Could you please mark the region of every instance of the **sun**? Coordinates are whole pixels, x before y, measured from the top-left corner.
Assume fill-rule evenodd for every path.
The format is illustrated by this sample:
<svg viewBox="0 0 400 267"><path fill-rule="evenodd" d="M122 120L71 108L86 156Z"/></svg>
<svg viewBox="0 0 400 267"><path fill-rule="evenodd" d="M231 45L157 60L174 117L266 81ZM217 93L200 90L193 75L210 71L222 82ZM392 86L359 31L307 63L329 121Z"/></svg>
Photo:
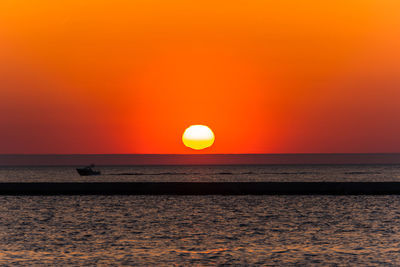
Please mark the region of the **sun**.
<svg viewBox="0 0 400 267"><path fill-rule="evenodd" d="M210 128L204 125L190 125L184 132L182 136L182 140L185 146L197 150L201 150L211 146L214 142L215 138L214 134Z"/></svg>

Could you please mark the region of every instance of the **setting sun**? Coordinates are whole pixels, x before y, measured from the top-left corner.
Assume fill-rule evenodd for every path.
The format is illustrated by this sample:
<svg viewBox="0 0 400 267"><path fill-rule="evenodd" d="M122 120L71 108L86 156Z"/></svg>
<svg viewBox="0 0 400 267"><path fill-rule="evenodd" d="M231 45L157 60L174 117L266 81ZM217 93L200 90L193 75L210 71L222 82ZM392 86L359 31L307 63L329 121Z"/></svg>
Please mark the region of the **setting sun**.
<svg viewBox="0 0 400 267"><path fill-rule="evenodd" d="M210 128L206 126L202 125L192 125L185 130L182 137L182 140L185 146L186 146L193 149L198 150L204 149L211 146L214 142L215 138L214 134Z"/></svg>

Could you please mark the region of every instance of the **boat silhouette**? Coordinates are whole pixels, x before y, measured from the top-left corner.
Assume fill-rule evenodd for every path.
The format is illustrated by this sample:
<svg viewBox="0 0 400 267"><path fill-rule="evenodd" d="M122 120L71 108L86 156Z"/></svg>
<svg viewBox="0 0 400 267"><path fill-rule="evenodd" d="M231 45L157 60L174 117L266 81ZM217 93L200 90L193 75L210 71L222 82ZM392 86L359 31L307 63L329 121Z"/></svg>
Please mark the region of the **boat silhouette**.
<svg viewBox="0 0 400 267"><path fill-rule="evenodd" d="M79 175L84 176L89 176L100 175L101 173L102 172L98 171L92 169L96 166L94 164L90 164L92 165L81 168L76 168L76 169L79 174Z"/></svg>

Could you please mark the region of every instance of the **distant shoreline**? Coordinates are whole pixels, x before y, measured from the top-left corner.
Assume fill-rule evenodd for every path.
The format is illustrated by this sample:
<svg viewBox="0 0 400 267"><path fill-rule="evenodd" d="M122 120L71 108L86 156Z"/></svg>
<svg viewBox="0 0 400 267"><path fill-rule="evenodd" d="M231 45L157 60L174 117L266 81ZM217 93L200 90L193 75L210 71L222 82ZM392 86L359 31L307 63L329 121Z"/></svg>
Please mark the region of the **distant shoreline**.
<svg viewBox="0 0 400 267"><path fill-rule="evenodd" d="M64 154L0 154L0 166L76 166L87 165L93 163L97 165L110 166L133 165L284 165L289 164L293 165L304 164L400 164L400 153L357 153L347 154L343 153L331 154L319 154L314 154Z"/></svg>

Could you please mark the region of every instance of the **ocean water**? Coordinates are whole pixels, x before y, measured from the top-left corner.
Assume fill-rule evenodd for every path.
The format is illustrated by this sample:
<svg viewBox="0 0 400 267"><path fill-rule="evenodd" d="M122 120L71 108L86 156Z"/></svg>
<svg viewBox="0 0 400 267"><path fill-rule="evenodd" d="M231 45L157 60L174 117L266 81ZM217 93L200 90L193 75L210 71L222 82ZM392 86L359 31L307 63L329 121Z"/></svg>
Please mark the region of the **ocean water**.
<svg viewBox="0 0 400 267"><path fill-rule="evenodd" d="M210 266L227 264L240 266L255 265L277 266L282 265L349 266L400 266L400 196L215 196L100 196L0 196L0 265L36 266L63 266L86 265L92 266L153 265L171 266L190 265ZM0 181L32 182L37 181L253 181L400 181L400 165L269 165L236 166L172 166L98 167L105 175L83 178L78 176L73 167L0 167Z"/></svg>
<svg viewBox="0 0 400 267"><path fill-rule="evenodd" d="M96 176L80 177L73 166L60 166L18 167L12 166L8 167L0 166L0 182L105 182L109 181L116 182L143 182L150 181L179 182L186 181L184 182L196 181L194 182L233 181L237 182L244 181L298 181L302 182L307 181L339 181L343 182L350 181L400 181L400 164L389 164L385 165L219 165L198 165L188 166L184 165L176 166L102 166L95 168L102 172L102 176Z"/></svg>

